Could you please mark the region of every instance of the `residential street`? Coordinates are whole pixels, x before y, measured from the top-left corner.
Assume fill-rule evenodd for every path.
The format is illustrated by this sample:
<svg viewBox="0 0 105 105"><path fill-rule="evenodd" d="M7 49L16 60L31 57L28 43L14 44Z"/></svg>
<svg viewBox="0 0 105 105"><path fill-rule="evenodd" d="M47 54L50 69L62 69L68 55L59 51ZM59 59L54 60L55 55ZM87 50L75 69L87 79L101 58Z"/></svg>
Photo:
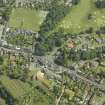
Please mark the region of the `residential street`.
<svg viewBox="0 0 105 105"><path fill-rule="evenodd" d="M71 77L73 77L80 81L82 81L87 84L93 85L100 89L101 90L105 91L105 84L100 84L94 81L92 81L80 75L74 71L69 69L62 66L60 66L54 63L52 59L50 58L49 60L49 56L45 57L47 56L34 56L30 51L30 53L23 50L23 49L18 50L8 47L10 48L8 48L1 46L0 47L0 51L2 49L7 51L17 53L21 53L26 55L30 55L30 57L33 56L35 61L37 61L37 63L40 63L38 62L39 60L42 64L40 68L44 69L43 68L43 65L47 70L52 71L54 71L55 69L55 71L60 73L65 72L67 76L68 75ZM39 64L37 64L39 65L41 64Z"/></svg>

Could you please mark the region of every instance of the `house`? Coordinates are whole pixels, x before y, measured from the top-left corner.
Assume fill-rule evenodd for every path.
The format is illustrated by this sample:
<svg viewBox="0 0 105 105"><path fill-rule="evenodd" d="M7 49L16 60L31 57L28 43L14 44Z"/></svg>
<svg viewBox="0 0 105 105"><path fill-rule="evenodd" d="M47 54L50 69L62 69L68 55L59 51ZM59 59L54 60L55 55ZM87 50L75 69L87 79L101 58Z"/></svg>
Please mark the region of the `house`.
<svg viewBox="0 0 105 105"><path fill-rule="evenodd" d="M72 0L66 0L66 3L65 4L69 6L72 6Z"/></svg>
<svg viewBox="0 0 105 105"><path fill-rule="evenodd" d="M7 1L8 0L3 0L3 4L4 2L6 5Z"/></svg>
<svg viewBox="0 0 105 105"><path fill-rule="evenodd" d="M67 46L69 48L74 48L75 46L75 42L71 41L68 41Z"/></svg>
<svg viewBox="0 0 105 105"><path fill-rule="evenodd" d="M16 0L15 5L16 3L16 6L17 8L20 4L21 7L27 4L29 4L33 2L33 0Z"/></svg>
<svg viewBox="0 0 105 105"><path fill-rule="evenodd" d="M39 71L36 73L36 79L40 81L43 80L44 80L45 76L43 72Z"/></svg>
<svg viewBox="0 0 105 105"><path fill-rule="evenodd" d="M0 20L2 20L2 16L0 16Z"/></svg>
<svg viewBox="0 0 105 105"><path fill-rule="evenodd" d="M0 15L0 21L3 19L2 14L1 12Z"/></svg>

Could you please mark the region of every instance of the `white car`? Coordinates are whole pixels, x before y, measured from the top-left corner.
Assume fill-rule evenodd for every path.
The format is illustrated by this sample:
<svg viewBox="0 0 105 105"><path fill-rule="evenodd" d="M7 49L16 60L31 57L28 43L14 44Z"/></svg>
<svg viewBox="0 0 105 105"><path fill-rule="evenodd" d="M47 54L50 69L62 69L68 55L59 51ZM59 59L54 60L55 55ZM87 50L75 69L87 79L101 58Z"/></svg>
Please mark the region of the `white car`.
<svg viewBox="0 0 105 105"><path fill-rule="evenodd" d="M16 50L20 50L20 48L16 46Z"/></svg>

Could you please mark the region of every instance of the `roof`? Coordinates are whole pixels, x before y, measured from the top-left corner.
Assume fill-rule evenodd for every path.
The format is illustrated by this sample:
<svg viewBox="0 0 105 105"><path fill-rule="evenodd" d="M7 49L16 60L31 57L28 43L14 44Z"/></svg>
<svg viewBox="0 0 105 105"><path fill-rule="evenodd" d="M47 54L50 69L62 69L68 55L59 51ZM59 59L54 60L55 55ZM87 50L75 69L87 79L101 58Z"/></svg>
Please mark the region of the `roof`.
<svg viewBox="0 0 105 105"><path fill-rule="evenodd" d="M38 71L36 75L37 80L43 80L44 78L44 73L43 73L40 71Z"/></svg>

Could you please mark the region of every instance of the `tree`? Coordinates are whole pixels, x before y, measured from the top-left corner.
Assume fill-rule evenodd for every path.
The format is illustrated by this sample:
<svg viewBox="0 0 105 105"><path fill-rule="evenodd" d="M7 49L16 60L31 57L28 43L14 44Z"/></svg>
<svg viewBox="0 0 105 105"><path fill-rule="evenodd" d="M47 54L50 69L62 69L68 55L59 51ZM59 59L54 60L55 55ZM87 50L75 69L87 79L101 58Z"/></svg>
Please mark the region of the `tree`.
<svg viewBox="0 0 105 105"><path fill-rule="evenodd" d="M97 8L105 8L105 0L97 0L95 3Z"/></svg>
<svg viewBox="0 0 105 105"><path fill-rule="evenodd" d="M4 60L3 61L3 57L0 56L0 65L2 65Z"/></svg>
<svg viewBox="0 0 105 105"><path fill-rule="evenodd" d="M34 54L40 56L41 56L45 54L46 50L44 47L45 46L40 43L37 43L35 46L34 50Z"/></svg>
<svg viewBox="0 0 105 105"><path fill-rule="evenodd" d="M55 6L49 10L49 12L45 20L42 24L40 28L40 31L43 32L47 32L53 29L58 22L63 18L65 17L68 12L69 12L70 8L64 5L57 5Z"/></svg>
<svg viewBox="0 0 105 105"><path fill-rule="evenodd" d="M79 0L72 0L72 2L75 6L76 5L81 1Z"/></svg>

